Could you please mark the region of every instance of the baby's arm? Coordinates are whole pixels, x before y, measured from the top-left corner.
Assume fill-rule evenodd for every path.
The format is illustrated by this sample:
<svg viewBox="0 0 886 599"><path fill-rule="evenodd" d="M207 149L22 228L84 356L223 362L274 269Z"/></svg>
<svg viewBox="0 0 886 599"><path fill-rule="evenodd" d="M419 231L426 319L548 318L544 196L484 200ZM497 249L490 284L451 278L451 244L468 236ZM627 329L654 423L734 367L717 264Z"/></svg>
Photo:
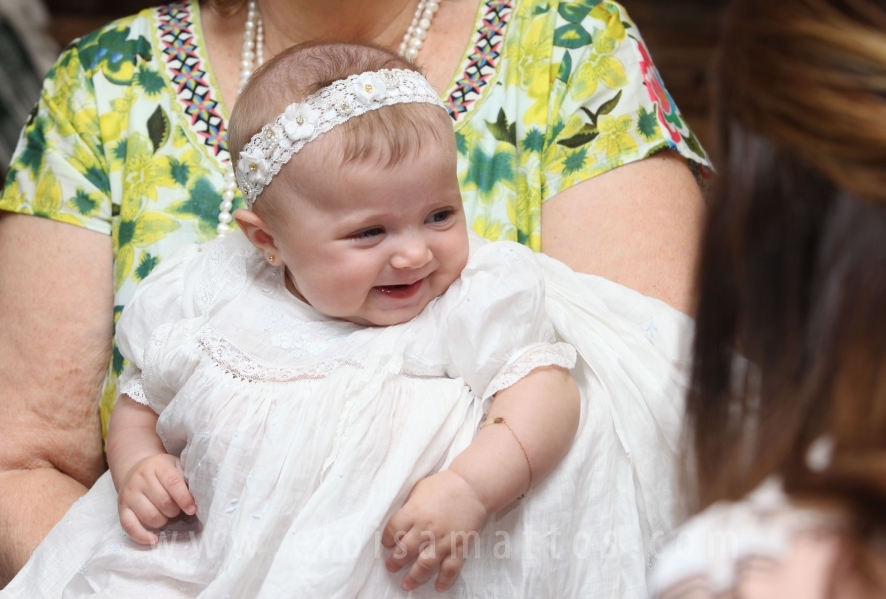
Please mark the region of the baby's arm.
<svg viewBox="0 0 886 599"><path fill-rule="evenodd" d="M143 544L155 544L158 540L157 535L144 527L160 528L182 511L191 516L196 512L195 502L187 487L179 458L168 454L156 431L158 416L151 408L134 401L126 395L121 395L116 404L109 424L107 457L113 480L118 493L118 509L122 527L132 539Z"/></svg>
<svg viewBox="0 0 886 599"><path fill-rule="evenodd" d="M497 393L486 422L501 418L503 422L483 427L471 445L454 460L448 469L421 481L415 486L406 503L388 522L381 541L385 547L396 549L386 564L389 570L398 571L415 559L415 563L401 583L404 589L411 590L429 580L439 565L440 571L435 586L438 591L445 591L454 581L467 555L474 532L479 531L489 516L525 493L531 484L536 485L562 460L572 443L580 418L580 402L578 389L569 371L554 365L536 369L512 386Z"/></svg>

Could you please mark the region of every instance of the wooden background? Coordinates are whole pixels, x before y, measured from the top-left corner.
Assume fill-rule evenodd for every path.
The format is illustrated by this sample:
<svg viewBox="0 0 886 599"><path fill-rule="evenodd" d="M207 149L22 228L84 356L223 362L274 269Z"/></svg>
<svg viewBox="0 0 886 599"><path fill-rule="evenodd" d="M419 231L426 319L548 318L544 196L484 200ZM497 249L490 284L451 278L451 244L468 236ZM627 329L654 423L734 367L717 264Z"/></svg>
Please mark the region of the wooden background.
<svg viewBox="0 0 886 599"><path fill-rule="evenodd" d="M621 0L639 27L669 90L703 144L710 148L709 99L709 84L711 64L717 45L720 18L727 0ZM129 14L157 3L147 0L45 0L52 14L51 33L63 45L115 18Z"/></svg>

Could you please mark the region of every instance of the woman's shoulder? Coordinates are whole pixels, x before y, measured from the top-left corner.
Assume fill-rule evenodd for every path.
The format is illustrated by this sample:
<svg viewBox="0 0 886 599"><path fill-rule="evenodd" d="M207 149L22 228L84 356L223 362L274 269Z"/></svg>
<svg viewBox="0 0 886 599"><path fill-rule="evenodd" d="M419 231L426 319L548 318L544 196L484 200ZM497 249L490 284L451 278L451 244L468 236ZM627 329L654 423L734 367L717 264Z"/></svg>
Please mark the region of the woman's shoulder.
<svg viewBox="0 0 886 599"><path fill-rule="evenodd" d="M152 32L159 7L146 9L135 14L115 20L69 43L62 54L60 64L64 64L76 56L87 76L93 76L99 72L103 73L111 82L130 83L134 75L133 67L140 58L148 61L152 60Z"/></svg>
<svg viewBox="0 0 886 599"><path fill-rule="evenodd" d="M142 87L149 94L159 93L162 82L156 75L163 57L161 52L165 48L177 49L179 53L193 52L198 42L198 5L194 2L185 1L147 8L137 13L117 19L69 43L63 52L54 70L67 67L72 63L78 63L88 78L93 79L100 73L110 84ZM51 82L54 71L50 71L48 78Z"/></svg>
<svg viewBox="0 0 886 599"><path fill-rule="evenodd" d="M650 584L650 596L662 599L719 597L731 593L744 597L788 596L802 598L825 597L840 549L843 520L838 513L798 506L786 496L779 481L774 478L768 480L746 498L736 502L718 502L694 517L672 534L670 539L658 553ZM771 594L780 587L784 594Z"/></svg>
<svg viewBox="0 0 886 599"><path fill-rule="evenodd" d="M642 37L627 11L621 4L608 0L592 2L560 0L516 0L508 17L508 28L501 53L505 59L522 57L557 65L554 81L567 82L584 59L593 56L612 58L598 64L598 83L610 89L624 88L631 75L617 65L627 53L636 53L636 44L642 44ZM509 78L504 84L537 86L543 82L523 81ZM539 65L529 63L515 66L524 69L535 70Z"/></svg>
<svg viewBox="0 0 886 599"><path fill-rule="evenodd" d="M496 24L494 31L474 44L468 71L477 76L459 78L460 97L448 97L454 115L461 176L472 225L489 238L513 238L536 249L540 248L540 227L534 213L544 201L585 180L671 148L704 172L710 165L707 155L664 86L639 30L621 4L610 1L517 0L508 3L487 0L484 21ZM509 202L492 202L489 198L507 198ZM510 10L495 11L499 5L506 5ZM483 44L494 42L490 50Z"/></svg>

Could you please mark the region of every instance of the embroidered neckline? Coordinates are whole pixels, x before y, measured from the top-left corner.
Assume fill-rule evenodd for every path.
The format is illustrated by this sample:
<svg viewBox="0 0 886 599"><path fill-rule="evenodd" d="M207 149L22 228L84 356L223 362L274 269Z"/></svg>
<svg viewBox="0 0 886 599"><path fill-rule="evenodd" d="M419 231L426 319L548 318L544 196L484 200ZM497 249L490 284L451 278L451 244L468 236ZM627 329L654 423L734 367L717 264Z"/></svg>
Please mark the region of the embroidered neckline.
<svg viewBox="0 0 886 599"><path fill-rule="evenodd" d="M514 0L483 0L480 10L481 15L469 48L462 61L444 102L454 123L462 121L471 108L477 104L483 93L494 81L500 61L506 26L513 11Z"/></svg>
<svg viewBox="0 0 886 599"><path fill-rule="evenodd" d="M226 137L227 120L218 90L210 70L194 16L197 10L190 2L186 1L161 6L156 9L156 29L166 75L173 85L179 105L188 119L191 130L223 168L230 160Z"/></svg>
<svg viewBox="0 0 886 599"><path fill-rule="evenodd" d="M191 131L223 168L231 161L226 139L227 115L210 68L198 22L199 9L195 2L185 0L156 8L156 28L160 52L167 77L175 90L177 102L189 122ZM513 10L514 0L483 0L478 12L479 18L466 53L443 101L454 123L462 121L494 80L500 60L506 25Z"/></svg>

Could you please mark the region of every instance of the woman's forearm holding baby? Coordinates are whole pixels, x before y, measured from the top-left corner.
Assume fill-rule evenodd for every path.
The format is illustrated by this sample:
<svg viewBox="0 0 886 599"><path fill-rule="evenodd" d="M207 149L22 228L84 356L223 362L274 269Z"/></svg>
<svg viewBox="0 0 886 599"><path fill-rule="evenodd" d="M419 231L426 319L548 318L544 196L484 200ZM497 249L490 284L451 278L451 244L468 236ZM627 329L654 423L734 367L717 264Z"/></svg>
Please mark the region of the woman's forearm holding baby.
<svg viewBox="0 0 886 599"><path fill-rule="evenodd" d="M0 318L0 490L0 588L19 571L41 540L71 506L105 470L98 407L101 386L110 360L113 314L112 250L110 236L39 217L0 212Z"/></svg>

